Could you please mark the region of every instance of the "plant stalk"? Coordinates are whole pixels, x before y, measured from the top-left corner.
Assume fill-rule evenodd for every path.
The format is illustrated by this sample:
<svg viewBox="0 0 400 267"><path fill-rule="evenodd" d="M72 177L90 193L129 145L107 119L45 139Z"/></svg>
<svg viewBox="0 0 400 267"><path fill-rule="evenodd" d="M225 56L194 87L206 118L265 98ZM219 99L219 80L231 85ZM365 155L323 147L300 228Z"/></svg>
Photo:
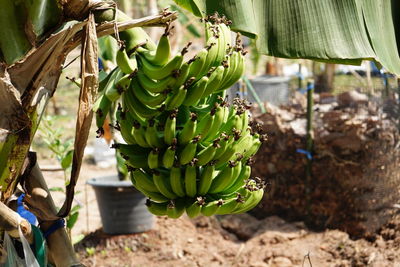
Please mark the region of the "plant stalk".
<svg viewBox="0 0 400 267"><path fill-rule="evenodd" d="M306 172L306 185L305 189L307 205L307 211L308 215L311 215L311 204L312 170L312 162L314 134L313 131L313 113L314 99L313 101L314 86L313 81L307 81L307 110L306 117L307 121L306 128L306 151L312 155L307 157Z"/></svg>

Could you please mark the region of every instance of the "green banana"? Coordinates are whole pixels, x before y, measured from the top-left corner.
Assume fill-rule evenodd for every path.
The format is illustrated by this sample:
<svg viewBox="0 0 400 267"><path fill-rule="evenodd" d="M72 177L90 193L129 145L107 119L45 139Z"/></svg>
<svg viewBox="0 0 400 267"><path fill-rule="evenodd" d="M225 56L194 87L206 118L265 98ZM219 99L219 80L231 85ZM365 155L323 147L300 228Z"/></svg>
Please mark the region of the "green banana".
<svg viewBox="0 0 400 267"><path fill-rule="evenodd" d="M183 180L182 175L181 168L178 166L174 166L171 168L170 175L170 183L172 190L176 195L180 197L184 197L186 195L185 191L184 178Z"/></svg>
<svg viewBox="0 0 400 267"><path fill-rule="evenodd" d="M215 69L211 74L209 78L209 80L201 98L204 98L208 96L219 89L219 85L221 82L222 81L225 68L221 65L216 68Z"/></svg>
<svg viewBox="0 0 400 267"><path fill-rule="evenodd" d="M159 155L160 153L158 148L154 148L148 153L147 162L147 163L150 169L155 169L159 167Z"/></svg>
<svg viewBox="0 0 400 267"><path fill-rule="evenodd" d="M157 203L150 200L148 200L147 202L146 200L146 205L149 211L153 214L157 216L163 216L167 215L167 210L168 202L161 203Z"/></svg>
<svg viewBox="0 0 400 267"><path fill-rule="evenodd" d="M189 76L189 73L191 62L187 62L183 64L179 70L175 71L177 72L171 77L175 78L175 82L172 86L172 90L179 88L185 83Z"/></svg>
<svg viewBox="0 0 400 267"><path fill-rule="evenodd" d="M170 60L166 65L162 66L158 66L154 65L148 61L148 60L143 57L140 57L141 67L145 75L149 77L150 79L159 80L163 79L172 74L181 67L183 61L183 57L182 53L180 53Z"/></svg>
<svg viewBox="0 0 400 267"><path fill-rule="evenodd" d="M188 77L197 77L201 76L200 74L206 61L209 50L212 47L205 47L197 53L195 57L194 57L188 62L190 65Z"/></svg>
<svg viewBox="0 0 400 267"><path fill-rule="evenodd" d="M134 168L146 168L148 167L146 159L147 156L146 156L149 151L147 148L144 148L138 145L116 144L115 143L112 147L117 149L125 160L128 165Z"/></svg>
<svg viewBox="0 0 400 267"><path fill-rule="evenodd" d="M250 177L251 173L251 168L250 166L246 164L245 166L241 168L241 172L240 173L232 185L222 192L224 194L229 194L235 192L244 186L246 182Z"/></svg>
<svg viewBox="0 0 400 267"><path fill-rule="evenodd" d="M193 84L188 88L187 87L187 92L186 97L183 103L184 105L188 106L192 106L197 104L201 98L207 85L207 83L209 79L207 76L205 76L203 77Z"/></svg>
<svg viewBox="0 0 400 267"><path fill-rule="evenodd" d="M129 57L126 50L124 46L123 46L117 51L116 56L116 62L121 71L126 74L130 74L134 72L137 68L137 64L136 57L134 56L131 58L129 58Z"/></svg>
<svg viewBox="0 0 400 267"><path fill-rule="evenodd" d="M112 74L108 80L108 81L104 88L104 93L111 102L113 102L117 100L121 95L123 91L123 89L119 87L116 86L118 80L119 81L123 76L123 75L122 71L118 68L116 68L117 70L112 72Z"/></svg>
<svg viewBox="0 0 400 267"><path fill-rule="evenodd" d="M182 85L177 91L178 92L173 92L169 94L165 102L165 108L167 111L176 109L180 106L181 106L185 99L187 92L187 91L186 87Z"/></svg>
<svg viewBox="0 0 400 267"><path fill-rule="evenodd" d="M201 213L205 216L211 216L215 214L216 214L219 209L224 203L225 202L221 199L217 200L216 200L209 202L202 206L201 211Z"/></svg>
<svg viewBox="0 0 400 267"><path fill-rule="evenodd" d="M246 200L234 210L230 213L234 214L243 213L252 209L260 202L263 197L264 191L261 187L260 189L253 191L248 192L250 193Z"/></svg>
<svg viewBox="0 0 400 267"><path fill-rule="evenodd" d="M164 128L164 142L169 145L171 145L176 135L176 119L178 110L173 110L169 115L166 121Z"/></svg>
<svg viewBox="0 0 400 267"><path fill-rule="evenodd" d="M139 145L142 147L150 147L150 146L147 142L145 136L146 132L144 126L140 126L142 125L136 121L134 121L132 131L132 135L135 139L138 145Z"/></svg>
<svg viewBox="0 0 400 267"><path fill-rule="evenodd" d="M129 90L131 90L140 102L151 107L155 107L161 104L165 101L167 97L168 89L166 89L162 92L158 94L154 94L148 91L144 88L141 85L138 81L137 77L133 77L132 81L131 82Z"/></svg>
<svg viewBox="0 0 400 267"><path fill-rule="evenodd" d="M227 186L231 184L233 175L235 170L236 163L230 160L228 166L221 170L221 172L213 179L212 183L208 192L211 193L215 193L222 192Z"/></svg>
<svg viewBox="0 0 400 267"><path fill-rule="evenodd" d="M254 134L252 140L253 141L251 147L246 150L243 154L243 158L244 160L248 160L251 157L257 152L260 147L261 146L263 137L262 136L261 138L259 134Z"/></svg>
<svg viewBox="0 0 400 267"><path fill-rule="evenodd" d="M194 202L186 206L186 212L189 218L194 218L200 215L201 209L202 207L205 203L204 198L200 196L198 196Z"/></svg>
<svg viewBox="0 0 400 267"><path fill-rule="evenodd" d="M226 150L230 145L233 140L233 138L232 138L224 132L222 132L220 138L221 140L219 144L220 146L217 150L214 156L213 160L217 160L218 159L224 154Z"/></svg>
<svg viewBox="0 0 400 267"><path fill-rule="evenodd" d="M168 169L172 167L175 161L175 156L177 147L177 143L175 138L174 140L171 144L165 151L162 158L163 166Z"/></svg>
<svg viewBox="0 0 400 267"><path fill-rule="evenodd" d="M216 171L215 172L215 167L213 162L211 162L201 169L202 170L199 181L198 191L197 193L202 196L208 193L209 190L213 179L215 175Z"/></svg>
<svg viewBox="0 0 400 267"><path fill-rule="evenodd" d="M147 191L152 192L159 192L153 181L152 177L146 173L139 169L136 169L131 172L130 171L131 179L132 180L134 180L134 184L139 187Z"/></svg>
<svg viewBox="0 0 400 267"><path fill-rule="evenodd" d="M220 140L219 138L218 138L214 140L212 144L208 145L208 146L199 152L198 151L196 158L197 156L198 162L196 163L200 166L206 165L208 163L213 159L217 150L220 146L219 144Z"/></svg>
<svg viewBox="0 0 400 267"><path fill-rule="evenodd" d="M131 144L137 144L136 140L132 134L133 122L128 120L127 115L124 111L123 113L122 107L119 105L117 110L116 113L116 117L120 132L122 137L126 143Z"/></svg>
<svg viewBox="0 0 400 267"><path fill-rule="evenodd" d="M177 79L172 75L160 80L154 81L156 80L151 79L145 75L142 71L138 71L137 76L138 81L141 86L149 92L152 93L161 93L168 89L173 87L177 83Z"/></svg>
<svg viewBox="0 0 400 267"><path fill-rule="evenodd" d="M195 135L207 136L208 133L213 123L213 122L215 115L215 111L212 110L206 114L198 123L196 128Z"/></svg>
<svg viewBox="0 0 400 267"><path fill-rule="evenodd" d="M186 165L184 181L185 187L185 191L187 196L191 197L195 197L197 192L197 186L196 182L197 178L197 173L196 160L192 160Z"/></svg>
<svg viewBox="0 0 400 267"><path fill-rule="evenodd" d="M123 96L122 99L122 105L123 109L130 118L137 121L140 125L145 126L147 125L147 123L146 119L136 113L135 111L130 108L131 103L127 104L126 97Z"/></svg>
<svg viewBox="0 0 400 267"><path fill-rule="evenodd" d="M163 109L164 109L163 106L159 107L150 107L144 104L137 98L133 92L133 90L128 90L123 93L123 97L126 101L126 105L129 110L130 113L131 111L136 113L140 116L144 118L150 118L155 117L160 114Z"/></svg>
<svg viewBox="0 0 400 267"><path fill-rule="evenodd" d="M145 137L146 141L151 147L156 148L160 148L164 147L165 144L163 143L162 138L157 130L157 128L156 123L154 119L150 119L148 122L148 125L145 132Z"/></svg>
<svg viewBox="0 0 400 267"><path fill-rule="evenodd" d="M103 127L104 123L107 116L110 110L112 103L105 95L106 94L101 94L94 104L93 106L93 110L95 113L96 121L96 125L99 130L98 130L100 135L104 134Z"/></svg>
<svg viewBox="0 0 400 267"><path fill-rule="evenodd" d="M155 65L163 65L167 63L170 56L171 49L169 40L168 36L171 28L167 27L164 33L161 37L158 43L157 48L155 51L144 49L138 49L138 52L142 55L150 62Z"/></svg>
<svg viewBox="0 0 400 267"><path fill-rule="evenodd" d="M175 200L170 200L170 201L167 206L167 216L170 218L178 219L185 211L185 204L183 200L181 199L177 199Z"/></svg>
<svg viewBox="0 0 400 267"><path fill-rule="evenodd" d="M217 105L219 106L213 108L212 112L214 112L214 118L209 130L207 134L203 138L203 142L206 142L216 138L216 137L222 126L224 122L225 108L220 105Z"/></svg>
<svg viewBox="0 0 400 267"><path fill-rule="evenodd" d="M200 140L201 137L199 136L195 136L189 143L185 145L180 153L178 158L181 165L185 165L192 161L194 158L196 154L197 145Z"/></svg>
<svg viewBox="0 0 400 267"><path fill-rule="evenodd" d="M161 194L170 199L174 199L177 198L177 195L172 192L171 186L169 182L169 179L167 178L162 174L158 171L154 170L153 173L153 179L154 183Z"/></svg>
<svg viewBox="0 0 400 267"><path fill-rule="evenodd" d="M191 113L190 116L190 120L185 123L183 128L178 134L178 141L180 145L185 145L189 143L193 138L195 135L196 130L197 126L197 116L195 113Z"/></svg>
<svg viewBox="0 0 400 267"><path fill-rule="evenodd" d="M217 211L216 214L219 215L224 215L229 214L231 213L241 205L244 201L241 195L239 194L238 194L232 198L229 199L224 202Z"/></svg>
<svg viewBox="0 0 400 267"><path fill-rule="evenodd" d="M237 82L242 76L245 70L244 56L243 55L240 51L235 51L234 54L238 54L237 55L235 60L237 61L235 65L235 70L229 79L222 85L221 86L220 90L223 90L229 88Z"/></svg>

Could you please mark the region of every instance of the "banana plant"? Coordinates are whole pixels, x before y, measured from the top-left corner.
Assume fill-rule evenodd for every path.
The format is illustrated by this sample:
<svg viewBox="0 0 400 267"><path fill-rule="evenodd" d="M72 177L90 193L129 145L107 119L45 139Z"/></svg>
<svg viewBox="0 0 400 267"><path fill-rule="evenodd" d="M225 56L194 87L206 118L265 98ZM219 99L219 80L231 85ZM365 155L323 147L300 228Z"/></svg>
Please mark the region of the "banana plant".
<svg viewBox="0 0 400 267"><path fill-rule="evenodd" d="M222 0L218 1L198 0L174 0L176 4L190 11L199 17L217 12L224 15L233 22L232 29L256 39L259 51L264 54L277 57L290 58L305 58L332 63L360 65L362 60L373 60L381 66L393 73L400 76L400 16L399 11L400 5L397 0L349 0L331 1L309 0L296 1L288 0Z"/></svg>

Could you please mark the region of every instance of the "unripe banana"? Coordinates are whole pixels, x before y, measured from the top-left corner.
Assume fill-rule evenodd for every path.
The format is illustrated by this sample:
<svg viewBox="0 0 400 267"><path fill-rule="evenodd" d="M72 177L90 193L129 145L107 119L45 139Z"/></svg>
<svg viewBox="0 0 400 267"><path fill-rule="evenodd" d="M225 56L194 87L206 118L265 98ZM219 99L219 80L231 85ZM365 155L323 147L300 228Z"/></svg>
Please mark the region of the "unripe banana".
<svg viewBox="0 0 400 267"><path fill-rule="evenodd" d="M231 184L234 171L237 164L236 162L230 161L228 165L228 166L221 170L221 172L213 179L212 183L208 192L211 193L215 193L222 192L227 186Z"/></svg>
<svg viewBox="0 0 400 267"><path fill-rule="evenodd" d="M169 115L166 121L164 128L164 141L166 144L171 145L173 141L174 138L175 140L176 132L176 119L178 110L173 110Z"/></svg>
<svg viewBox="0 0 400 267"><path fill-rule="evenodd" d="M142 147L150 147L150 146L147 142L145 136L145 128L139 124L136 120L133 124L132 133L132 134L136 141L138 145L139 145Z"/></svg>
<svg viewBox="0 0 400 267"><path fill-rule="evenodd" d="M146 205L149 211L153 214L157 216L163 216L167 215L167 210L168 202L161 203L157 203L150 200L149 199L146 203Z"/></svg>
<svg viewBox="0 0 400 267"><path fill-rule="evenodd" d="M233 138L232 138L224 132L222 132L221 135L220 140L221 140L219 144L220 146L217 150L214 156L213 160L217 160L224 154L226 150L230 145L233 140Z"/></svg>
<svg viewBox="0 0 400 267"><path fill-rule="evenodd" d="M236 196L225 201L221 206L216 213L216 214L221 215L229 214L233 212L236 209L243 204L244 201L241 195L239 194L236 195Z"/></svg>
<svg viewBox="0 0 400 267"><path fill-rule="evenodd" d="M207 85L207 83L209 79L207 76L205 76L203 77L193 84L187 89L187 92L186 97L183 103L184 105L188 106L192 106L197 104L201 98Z"/></svg>
<svg viewBox="0 0 400 267"><path fill-rule="evenodd" d="M104 132L102 131L105 120L110 110L112 102L104 95L106 94L101 94L94 104L93 109L93 110L95 113L96 121L96 125L100 132Z"/></svg>
<svg viewBox="0 0 400 267"><path fill-rule="evenodd" d="M150 62L155 65L163 65L167 63L170 56L171 47L170 46L169 38L168 37L170 28L168 27L167 26L166 30L159 40L156 51L150 51L146 49L138 49L138 52L142 55Z"/></svg>
<svg viewBox="0 0 400 267"><path fill-rule="evenodd" d="M154 169L158 168L159 166L159 150L158 148L154 148L148 153L148 157L147 159L149 168Z"/></svg>
<svg viewBox="0 0 400 267"><path fill-rule="evenodd" d="M137 77L133 77L130 86L129 90L131 90L138 100L144 104L149 106L150 107L155 107L161 104L166 100L168 91L167 88L165 91L158 94L154 94L149 92L141 86L141 85L138 81Z"/></svg>
<svg viewBox="0 0 400 267"><path fill-rule="evenodd" d="M211 162L201 169L203 170L202 171L200 176L198 190L197 190L198 195L202 196L208 193L209 190L213 179L215 175L216 171L215 172L215 167L213 162Z"/></svg>
<svg viewBox="0 0 400 267"><path fill-rule="evenodd" d="M178 92L173 92L169 94L165 103L165 108L167 111L176 109L180 106L181 106L185 99L187 92L187 91L186 87L182 85L177 91Z"/></svg>
<svg viewBox="0 0 400 267"><path fill-rule="evenodd" d="M193 138L195 135L195 134L197 127L197 116L195 113L191 113L190 116L190 120L186 122L182 130L179 132L178 137L178 141L180 145L185 145L189 143Z"/></svg>
<svg viewBox="0 0 400 267"><path fill-rule="evenodd" d="M129 57L125 49L125 47L121 47L117 52L116 57L116 62L121 71L126 74L130 74L134 72L137 68L137 64L136 59L135 57L129 58Z"/></svg>
<svg viewBox="0 0 400 267"><path fill-rule="evenodd" d="M221 129L224 122L225 108L220 105L219 105L213 109L212 112L215 114L214 117L212 124L206 136L203 137L203 142L206 142L215 139L218 133Z"/></svg>
<svg viewBox="0 0 400 267"><path fill-rule="evenodd" d="M121 106L119 105L117 110L116 113L116 117L121 135L125 142L129 144L137 144L137 143L133 135L132 136L133 121L128 120L128 114L123 111Z"/></svg>
<svg viewBox="0 0 400 267"><path fill-rule="evenodd" d="M189 218L194 218L200 215L201 209L205 202L203 197L199 196L200 197L197 197L195 201L192 203L186 206L186 212Z"/></svg>
<svg viewBox="0 0 400 267"><path fill-rule="evenodd" d="M264 191L262 188L254 191L251 191L250 194L245 201L245 202L240 205L234 210L230 213L234 214L243 213L248 211L254 208L261 200L263 197Z"/></svg>
<svg viewBox="0 0 400 267"><path fill-rule="evenodd" d="M184 213L185 209L185 204L184 200L180 199L175 199L177 200L172 200L168 203L167 208L167 215L169 218L173 218L176 219L180 217Z"/></svg>
<svg viewBox="0 0 400 267"><path fill-rule="evenodd" d="M178 166L174 166L171 168L170 175L170 182L172 190L176 195L180 197L184 197L186 194L185 190L184 179L182 176L182 172L180 167Z"/></svg>
<svg viewBox="0 0 400 267"><path fill-rule="evenodd" d="M208 163L213 159L217 150L220 146L219 145L220 139L218 138L219 139L215 139L212 144L211 144L199 152L196 157L197 157L198 161L197 164L200 166L206 165Z"/></svg>
<svg viewBox="0 0 400 267"><path fill-rule="evenodd" d="M148 122L148 125L146 129L145 137L146 141L151 147L156 148L161 148L165 146L165 145L162 140L162 138L157 130L157 128L156 123L154 119L150 119Z"/></svg>
<svg viewBox="0 0 400 267"><path fill-rule="evenodd" d="M197 173L196 160L193 160L186 165L185 174L185 191L187 196L191 197L195 197L197 193L197 181L196 183L197 177Z"/></svg>
<svg viewBox="0 0 400 267"><path fill-rule="evenodd" d="M197 53L195 57L190 60L189 61L190 65L188 77L199 77L207 58L208 52L211 47L205 47Z"/></svg>
<svg viewBox="0 0 400 267"><path fill-rule="evenodd" d="M130 173L131 177L131 181L132 179L136 182L134 184L139 187L147 191L152 192L159 192L153 181L152 177L146 173L139 169L136 169Z"/></svg>
<svg viewBox="0 0 400 267"><path fill-rule="evenodd" d="M148 119L154 117L158 116L164 108L162 107L164 106L158 107L150 107L144 104L137 98L133 92L134 91L129 89L123 93L123 97L125 101L126 105L129 110L129 112L134 112L143 117Z"/></svg>
<svg viewBox="0 0 400 267"><path fill-rule="evenodd" d="M139 70L136 77L140 85L146 90L150 93L161 93L168 89L173 87L177 83L177 79L173 76L169 76L161 80L157 80L157 81L151 79L144 74L143 71Z"/></svg>
<svg viewBox="0 0 400 267"><path fill-rule="evenodd" d="M177 194L176 196L172 191L171 186L169 182L169 178L166 177L158 171L154 170L153 173L153 179L154 183L161 194L170 199L174 199L177 198Z"/></svg>
<svg viewBox="0 0 400 267"><path fill-rule="evenodd" d="M143 57L140 57L141 67L144 73L150 78L156 80L160 80L165 78L170 75L181 67L183 60L183 56L182 54L178 54L173 58L165 65L160 67L160 66L153 65Z"/></svg>
<svg viewBox="0 0 400 267"><path fill-rule="evenodd" d="M166 150L163 155L163 160L162 158L163 165L165 168L170 169L173 165L175 161L175 157L177 146L176 148L177 143L175 138L171 145Z"/></svg>
<svg viewBox="0 0 400 267"><path fill-rule="evenodd" d="M217 200L216 200L209 202L202 206L201 211L201 213L205 216L211 216L217 213L218 209L224 204L224 201L221 199Z"/></svg>
<svg viewBox="0 0 400 267"><path fill-rule="evenodd" d="M122 157L126 160L126 163L130 166L134 168L147 168L148 166L146 160L146 156L149 151L147 148L142 147L138 145L117 144L113 144L111 148L116 148L120 153Z"/></svg>
<svg viewBox="0 0 400 267"><path fill-rule="evenodd" d="M195 135L207 136L208 133L213 123L215 112L216 111L209 111L198 123L196 129Z"/></svg>
<svg viewBox="0 0 400 267"><path fill-rule="evenodd" d="M200 140L201 136L196 136L186 145L185 145L183 149L179 155L179 161L181 165L185 165L192 161L196 154L197 145Z"/></svg>
<svg viewBox="0 0 400 267"><path fill-rule="evenodd" d="M219 85L221 82L222 81L225 68L221 65L216 68L215 69L212 73L209 78L209 80L201 98L205 98L219 89Z"/></svg>
<svg viewBox="0 0 400 267"><path fill-rule="evenodd" d="M229 194L235 192L244 186L246 182L250 177L251 173L251 167L247 164L241 168L241 171L237 178L232 185L222 192L224 194Z"/></svg>
<svg viewBox="0 0 400 267"><path fill-rule="evenodd" d="M124 90L115 84L122 78L124 74L123 73L119 68L116 68L116 71L113 71L111 76L104 88L104 93L111 102L113 102L119 99Z"/></svg>

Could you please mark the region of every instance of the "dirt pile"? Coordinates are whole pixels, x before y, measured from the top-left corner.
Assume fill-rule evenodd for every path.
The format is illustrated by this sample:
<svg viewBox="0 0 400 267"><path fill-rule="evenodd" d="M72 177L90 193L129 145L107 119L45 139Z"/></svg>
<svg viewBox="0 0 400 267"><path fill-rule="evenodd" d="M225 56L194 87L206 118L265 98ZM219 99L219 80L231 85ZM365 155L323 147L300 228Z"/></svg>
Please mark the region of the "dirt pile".
<svg viewBox="0 0 400 267"><path fill-rule="evenodd" d="M270 185L269 191L253 214L261 218L275 214L291 220L305 220L311 225L320 229L330 228L341 229L353 236L367 236L373 233L389 220L399 210L396 204L400 203L400 139L396 121L391 117L392 113L384 112L382 106L387 110L396 110L395 106L376 104L372 101L367 101L358 94L338 96L339 101L334 97L316 95L316 102L314 114L314 144L312 172L312 181L308 184L305 177L306 155L298 153L298 149L305 149L306 102L304 97L298 95L289 106L278 108L267 104L267 113L257 116L256 119L264 123L264 129L269 137L255 157L256 161L252 175L264 177Z"/></svg>
<svg viewBox="0 0 400 267"><path fill-rule="evenodd" d="M308 230L302 222L295 222L289 223L278 217L274 216L259 220L247 214L209 218L203 217L193 220L183 217L178 220L159 218L156 229L146 233L131 235L112 236L106 235L99 230L86 237L76 248L85 266L143 266L150 267L161 266L165 267L188 266L260 267L323 266L345 267L350 266L371 266L375 267L400 266L400 246L392 239L386 239L378 234L373 242L362 239L354 241L350 239L348 234L337 230L327 230L319 233ZM400 236L398 223L393 222L394 236Z"/></svg>

